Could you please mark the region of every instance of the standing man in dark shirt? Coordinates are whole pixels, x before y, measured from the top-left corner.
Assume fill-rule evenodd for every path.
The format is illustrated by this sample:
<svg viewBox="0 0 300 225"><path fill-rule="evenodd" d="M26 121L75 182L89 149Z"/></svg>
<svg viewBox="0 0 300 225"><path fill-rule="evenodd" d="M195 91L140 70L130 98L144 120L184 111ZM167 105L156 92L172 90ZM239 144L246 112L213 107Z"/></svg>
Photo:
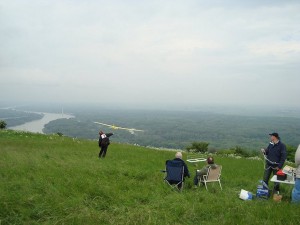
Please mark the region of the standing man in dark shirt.
<svg viewBox="0 0 300 225"><path fill-rule="evenodd" d="M98 144L101 150L100 150L99 154L99 158L104 158L106 155L106 151L107 153L108 146L110 143L109 137L113 135L113 133L108 133L106 134L102 131L100 131L99 134L99 139Z"/></svg>
<svg viewBox="0 0 300 225"><path fill-rule="evenodd" d="M287 155L286 150L286 146L280 140L279 134L277 133L271 133L270 136L271 141L267 148L266 149L262 149L263 154L264 152L266 162L265 165L264 178L263 180L267 185L272 172L274 175L279 171L277 170L282 169ZM274 187L274 191L279 192L279 183L275 183Z"/></svg>

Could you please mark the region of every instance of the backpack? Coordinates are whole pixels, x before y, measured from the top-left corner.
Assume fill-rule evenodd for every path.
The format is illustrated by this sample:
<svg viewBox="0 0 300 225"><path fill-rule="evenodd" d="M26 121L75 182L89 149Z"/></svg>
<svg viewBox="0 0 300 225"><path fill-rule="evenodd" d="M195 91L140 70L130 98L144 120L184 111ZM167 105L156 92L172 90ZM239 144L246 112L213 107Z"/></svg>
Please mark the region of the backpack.
<svg viewBox="0 0 300 225"><path fill-rule="evenodd" d="M101 147L105 147L109 145L110 143L109 138L104 134L102 134L101 137L102 138L101 143Z"/></svg>

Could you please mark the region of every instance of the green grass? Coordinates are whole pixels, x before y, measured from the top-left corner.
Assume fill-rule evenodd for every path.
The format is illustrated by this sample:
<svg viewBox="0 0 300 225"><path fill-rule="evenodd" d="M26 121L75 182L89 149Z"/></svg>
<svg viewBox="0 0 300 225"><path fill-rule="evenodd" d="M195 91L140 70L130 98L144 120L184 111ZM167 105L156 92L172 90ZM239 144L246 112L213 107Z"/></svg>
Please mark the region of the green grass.
<svg viewBox="0 0 300 225"><path fill-rule="evenodd" d="M256 200L246 202L239 199L238 195L241 189L255 192L257 185L263 174L263 165L262 161L216 157L216 162L223 166L222 180L223 192L217 184L210 184L207 192L203 186L195 190L191 179L187 179L183 193L179 193L170 189L167 185L162 182L163 174L159 171L164 168L165 160L174 158L174 152L153 150L131 145L112 143L109 148L106 159L98 159L98 150L97 142L85 140L74 140L70 138L4 130L0 132L0 224L167 224L294 224L300 224L299 206L290 204L290 196L291 186L282 185L282 193L285 199L280 203L276 203L271 200L266 201ZM188 164L192 177L196 166Z"/></svg>

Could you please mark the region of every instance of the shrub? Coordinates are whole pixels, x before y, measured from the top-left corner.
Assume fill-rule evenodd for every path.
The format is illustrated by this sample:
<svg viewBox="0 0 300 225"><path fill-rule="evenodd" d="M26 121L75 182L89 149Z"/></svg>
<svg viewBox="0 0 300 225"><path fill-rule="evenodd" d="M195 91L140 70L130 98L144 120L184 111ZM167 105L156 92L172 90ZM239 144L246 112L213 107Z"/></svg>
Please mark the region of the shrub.
<svg viewBox="0 0 300 225"><path fill-rule="evenodd" d="M58 137L59 136L63 136L63 133L59 132L57 132Z"/></svg>
<svg viewBox="0 0 300 225"><path fill-rule="evenodd" d="M239 156L245 157L249 157L254 155L250 153L251 152L247 150L242 148L243 147L237 146L231 149L234 150L235 154Z"/></svg>
<svg viewBox="0 0 300 225"><path fill-rule="evenodd" d="M186 147L186 148L188 152L192 151L200 153L204 153L208 151L208 149L209 143L205 142L193 142L191 145L191 146Z"/></svg>
<svg viewBox="0 0 300 225"><path fill-rule="evenodd" d="M235 150L231 149L224 149L226 150L221 150L217 151L217 153L215 154L220 155L228 155L226 156L231 155L235 154Z"/></svg>
<svg viewBox="0 0 300 225"><path fill-rule="evenodd" d="M217 153L218 149L216 148L212 148L214 147L208 149L208 153L214 154Z"/></svg>
<svg viewBox="0 0 300 225"><path fill-rule="evenodd" d="M287 160L291 162L295 162L295 154L297 149L298 148L293 146L287 145L286 146L287 156Z"/></svg>
<svg viewBox="0 0 300 225"><path fill-rule="evenodd" d="M0 129L5 129L7 125L5 121L1 120L0 121Z"/></svg>

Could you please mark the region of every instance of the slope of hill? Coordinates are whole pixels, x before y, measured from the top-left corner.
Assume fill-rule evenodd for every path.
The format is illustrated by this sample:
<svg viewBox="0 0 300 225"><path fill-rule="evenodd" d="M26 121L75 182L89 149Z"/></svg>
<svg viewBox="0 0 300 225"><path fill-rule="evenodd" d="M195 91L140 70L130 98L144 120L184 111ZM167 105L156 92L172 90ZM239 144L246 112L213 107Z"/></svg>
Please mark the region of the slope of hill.
<svg viewBox="0 0 300 225"><path fill-rule="evenodd" d="M184 191L180 193L175 192L162 182L163 176L160 171L164 166L164 161L174 157L174 151L157 151L136 146L114 143L109 148L107 158L103 159L97 159L98 150L97 142L93 141L73 139L54 135L45 135L3 130L0 135L0 224L273 224L299 224L299 206L293 205L289 202L290 186L282 186L282 191L284 198L281 203L276 203L271 200L266 201L256 200L244 202L238 199L238 194L242 188L251 191L255 191L258 180L262 177L263 169L262 161L257 160L226 158L216 157L217 163L223 165L222 184L224 188L222 192L217 185L209 185L209 192L203 187L194 190L191 179L187 179ZM189 164L189 168L193 177L196 166Z"/></svg>

